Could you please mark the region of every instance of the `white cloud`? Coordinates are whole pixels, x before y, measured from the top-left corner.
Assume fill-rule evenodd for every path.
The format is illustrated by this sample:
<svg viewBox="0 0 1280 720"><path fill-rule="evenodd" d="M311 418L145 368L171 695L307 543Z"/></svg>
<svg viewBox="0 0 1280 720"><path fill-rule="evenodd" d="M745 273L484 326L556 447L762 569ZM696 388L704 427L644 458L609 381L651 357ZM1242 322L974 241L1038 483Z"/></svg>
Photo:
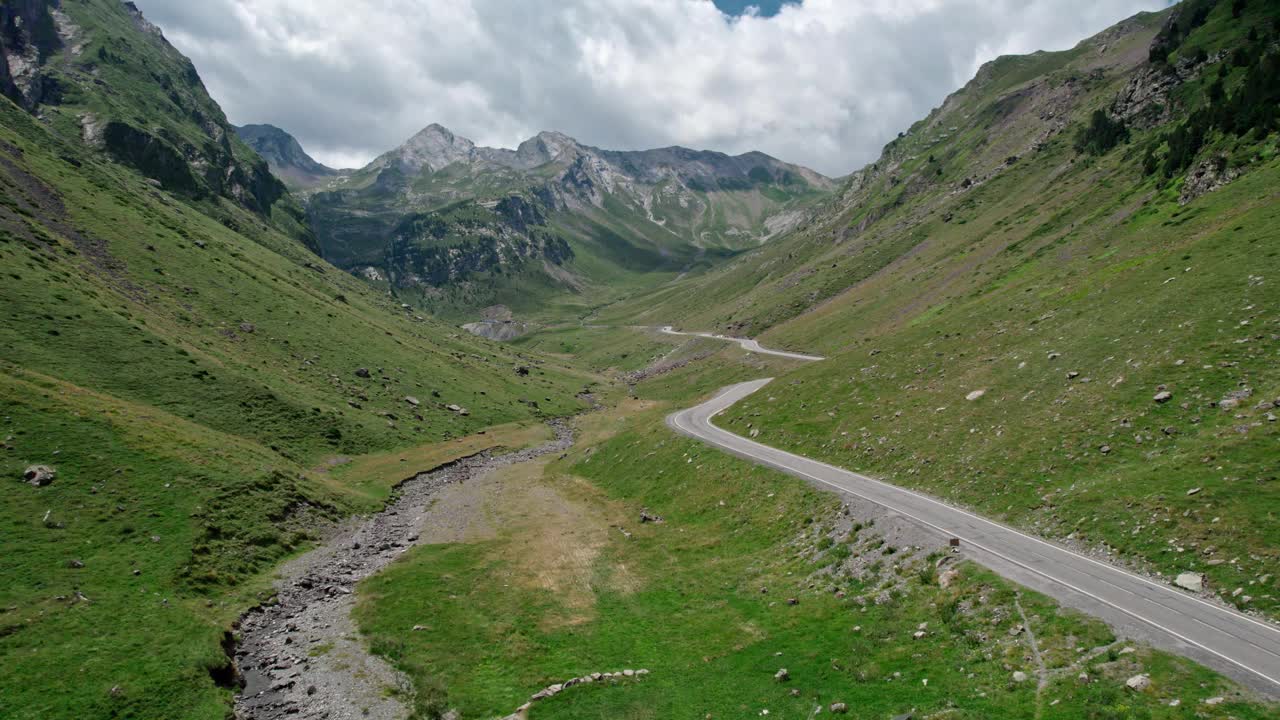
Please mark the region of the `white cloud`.
<svg viewBox="0 0 1280 720"><path fill-rule="evenodd" d="M395 146L427 124L436 121L482 144L512 146L541 129L557 129L588 143L615 150L677 145L737 152L755 149L832 174L848 173L874 158L882 145L970 78L980 64L1001 54L1065 48L1129 15L1166 6L1166 0L806 0L769 18L747 15L730 21L707 0L204 0L137 0L142 9L196 65L212 93L235 123L269 122L290 130L315 157L338 166L361 162Z"/></svg>

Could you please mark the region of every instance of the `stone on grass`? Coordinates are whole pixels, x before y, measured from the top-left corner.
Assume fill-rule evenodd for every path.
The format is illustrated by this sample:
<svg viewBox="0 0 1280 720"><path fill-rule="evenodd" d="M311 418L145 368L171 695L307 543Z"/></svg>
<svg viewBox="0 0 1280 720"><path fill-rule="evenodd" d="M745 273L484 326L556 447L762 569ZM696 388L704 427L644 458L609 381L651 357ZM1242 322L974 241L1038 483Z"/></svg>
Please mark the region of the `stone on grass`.
<svg viewBox="0 0 1280 720"><path fill-rule="evenodd" d="M1025 672L1021 671L1015 671L1012 675L1013 682L1020 683L1026 682L1029 678Z"/></svg>
<svg viewBox="0 0 1280 720"><path fill-rule="evenodd" d="M1149 675L1145 674L1140 674L1129 678L1126 682L1126 687L1130 690L1137 692L1142 692L1148 689L1151 685L1151 681Z"/></svg>
<svg viewBox="0 0 1280 720"><path fill-rule="evenodd" d="M986 394L986 390L976 390L971 392L966 395L966 400L971 401L975 401L981 398Z"/></svg>
<svg viewBox="0 0 1280 720"><path fill-rule="evenodd" d="M829 711L834 714L843 714L847 712L847 704L838 702L836 703L832 703L829 707Z"/></svg>
<svg viewBox="0 0 1280 720"><path fill-rule="evenodd" d="M781 668L775 673L774 677L775 681L780 682L785 682L789 680L790 676L789 671L785 668Z"/></svg>
<svg viewBox="0 0 1280 720"><path fill-rule="evenodd" d="M1153 396L1153 400L1157 403L1165 403L1173 399L1173 394L1166 390L1164 390L1157 393Z"/></svg>
<svg viewBox="0 0 1280 720"><path fill-rule="evenodd" d="M34 487L42 487L51 484L54 480L56 476L56 469L46 465L39 464L29 466L24 470L23 479Z"/></svg>

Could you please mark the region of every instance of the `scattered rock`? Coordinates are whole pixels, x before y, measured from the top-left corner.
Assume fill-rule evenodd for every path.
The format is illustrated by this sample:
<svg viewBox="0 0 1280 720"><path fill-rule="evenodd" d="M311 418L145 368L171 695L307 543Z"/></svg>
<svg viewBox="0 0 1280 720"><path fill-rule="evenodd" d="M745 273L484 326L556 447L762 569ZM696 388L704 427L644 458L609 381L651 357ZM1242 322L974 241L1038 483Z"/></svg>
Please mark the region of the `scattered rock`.
<svg viewBox="0 0 1280 720"><path fill-rule="evenodd" d="M239 325L239 329L243 332L247 334L251 334L256 332L256 327L253 323L244 322Z"/></svg>
<svg viewBox="0 0 1280 720"><path fill-rule="evenodd" d="M370 378L370 371L366 368L361 367L356 370L355 373L356 376L362 378Z"/></svg>
<svg viewBox="0 0 1280 720"><path fill-rule="evenodd" d="M24 470L23 479L33 486L38 487L46 486L52 483L56 477L56 470L50 466L44 465L31 465Z"/></svg>
<svg viewBox="0 0 1280 720"><path fill-rule="evenodd" d="M1173 399L1173 394L1169 391L1163 390L1156 393L1153 397L1154 402L1162 404L1168 402Z"/></svg>
<svg viewBox="0 0 1280 720"><path fill-rule="evenodd" d="M651 513L646 509L643 509L640 514L640 521L642 524L647 523L663 523L664 519L660 516L655 515Z"/></svg>
<svg viewBox="0 0 1280 720"><path fill-rule="evenodd" d="M1126 687L1130 690L1137 692L1142 692L1148 689L1151 685L1151 681L1149 675L1145 674L1140 674L1130 677L1126 682Z"/></svg>
<svg viewBox="0 0 1280 720"><path fill-rule="evenodd" d="M84 564L81 560L77 559L73 559L67 562L67 567L74 569L79 569L84 568Z"/></svg>
<svg viewBox="0 0 1280 720"><path fill-rule="evenodd" d="M1013 682L1017 683L1021 683L1025 682L1029 679L1027 674L1022 671L1015 671L1012 675Z"/></svg>
<svg viewBox="0 0 1280 720"><path fill-rule="evenodd" d="M1187 572L1178 575L1175 580L1176 585L1193 592L1200 592L1203 588L1203 581L1204 577L1201 573Z"/></svg>
<svg viewBox="0 0 1280 720"><path fill-rule="evenodd" d="M1186 491L1186 496L1192 496L1198 494L1203 490L1199 487L1195 487Z"/></svg>
<svg viewBox="0 0 1280 720"><path fill-rule="evenodd" d="M986 390L976 390L971 392L966 395L966 400L971 401L975 401L981 398L986 394Z"/></svg>
<svg viewBox="0 0 1280 720"><path fill-rule="evenodd" d="M785 668L781 668L775 673L774 677L775 681L780 682L786 682L790 680L790 676L789 671Z"/></svg>
<svg viewBox="0 0 1280 720"><path fill-rule="evenodd" d="M952 568L944 571L939 575L939 586L945 589L950 587L960 576L960 572L956 569Z"/></svg>
<svg viewBox="0 0 1280 720"><path fill-rule="evenodd" d="M410 396L405 396L403 400L412 406L416 407L420 405L420 401L416 397Z"/></svg>
<svg viewBox="0 0 1280 720"><path fill-rule="evenodd" d="M848 708L845 703L838 702L836 703L832 703L829 707L829 711L834 714L842 714L847 713Z"/></svg>
<svg viewBox="0 0 1280 720"><path fill-rule="evenodd" d="M1219 705L1225 701L1225 698L1221 696L1216 696L1207 699L1203 701L1203 704L1213 706Z"/></svg>

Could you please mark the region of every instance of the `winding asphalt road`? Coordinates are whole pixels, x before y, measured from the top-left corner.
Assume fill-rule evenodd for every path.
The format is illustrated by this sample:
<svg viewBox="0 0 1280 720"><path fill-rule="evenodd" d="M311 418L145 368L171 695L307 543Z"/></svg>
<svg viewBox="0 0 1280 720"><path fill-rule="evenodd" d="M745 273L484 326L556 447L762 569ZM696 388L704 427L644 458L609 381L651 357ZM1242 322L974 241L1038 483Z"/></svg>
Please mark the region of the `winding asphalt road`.
<svg viewBox="0 0 1280 720"><path fill-rule="evenodd" d="M713 417L771 382L771 378L727 387L706 403L669 415L667 424L678 432L748 460L879 505L937 532L943 538L959 538L963 554L1005 577L1109 622L1121 635L1143 639L1157 647L1186 656L1218 670L1272 698L1280 698L1280 628L1013 529L929 497L843 469L764 445L714 426Z"/></svg>
<svg viewBox="0 0 1280 720"><path fill-rule="evenodd" d="M659 329L666 335L694 336L737 343L745 350L755 353L805 361L818 361L826 359L822 357L764 348L755 339L740 338L702 332L683 332L677 331L671 326L666 326Z"/></svg>

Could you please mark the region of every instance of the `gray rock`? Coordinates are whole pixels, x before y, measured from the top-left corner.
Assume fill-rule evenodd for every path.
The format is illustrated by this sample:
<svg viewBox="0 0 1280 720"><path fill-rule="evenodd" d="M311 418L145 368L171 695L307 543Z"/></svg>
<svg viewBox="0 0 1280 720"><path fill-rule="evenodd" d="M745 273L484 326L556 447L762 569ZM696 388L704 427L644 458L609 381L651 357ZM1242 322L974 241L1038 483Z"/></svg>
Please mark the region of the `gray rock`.
<svg viewBox="0 0 1280 720"><path fill-rule="evenodd" d="M780 682L786 682L790 680L790 676L789 671L785 668L781 668L775 673L774 677L775 681Z"/></svg>
<svg viewBox="0 0 1280 720"><path fill-rule="evenodd" d="M1151 681L1149 675L1145 674L1140 674L1131 677L1125 682L1127 689L1137 692L1142 692L1151 687Z"/></svg>
<svg viewBox="0 0 1280 720"><path fill-rule="evenodd" d="M842 714L846 713L848 709L845 703L838 702L836 703L832 703L829 707L829 711L834 714Z"/></svg>
<svg viewBox="0 0 1280 720"><path fill-rule="evenodd" d="M1201 573L1187 572L1178 575L1175 580L1176 585L1193 592L1200 592L1203 588L1203 581L1204 577Z"/></svg>
<svg viewBox="0 0 1280 720"><path fill-rule="evenodd" d="M356 370L355 373L356 376L362 378L370 378L370 371L366 368L361 367Z"/></svg>
<svg viewBox="0 0 1280 720"><path fill-rule="evenodd" d="M253 323L244 322L239 325L239 329L243 332L249 334L256 332L256 327Z"/></svg>
<svg viewBox="0 0 1280 720"><path fill-rule="evenodd" d="M56 471L53 467L45 465L31 465L24 470L23 479L33 486L38 487L46 486L52 483L56 477Z"/></svg>
<svg viewBox="0 0 1280 720"><path fill-rule="evenodd" d="M1017 683L1021 683L1026 682L1029 678L1025 672L1021 671L1015 671L1012 675L1013 682Z"/></svg>
<svg viewBox="0 0 1280 720"><path fill-rule="evenodd" d="M1153 396L1153 400L1157 403L1161 403L1161 404L1169 402L1173 397L1172 393L1166 390L1162 390Z"/></svg>

